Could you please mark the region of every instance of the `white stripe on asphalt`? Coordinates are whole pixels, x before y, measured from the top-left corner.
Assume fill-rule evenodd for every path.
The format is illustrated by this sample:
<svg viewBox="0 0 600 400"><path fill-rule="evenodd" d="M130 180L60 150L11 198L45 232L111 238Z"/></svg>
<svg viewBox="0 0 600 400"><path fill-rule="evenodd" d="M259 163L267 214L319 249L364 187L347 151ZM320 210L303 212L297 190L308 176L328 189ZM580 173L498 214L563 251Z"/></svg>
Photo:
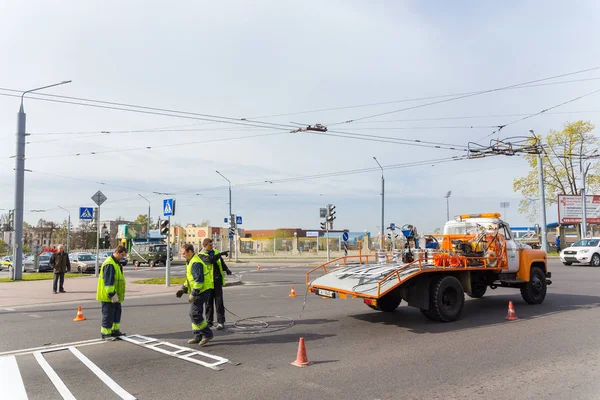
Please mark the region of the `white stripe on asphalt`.
<svg viewBox="0 0 600 400"><path fill-rule="evenodd" d="M46 374L52 382L64 400L69 400L77 400L76 399L66 386L64 383L48 363L40 351L32 353Z"/></svg>
<svg viewBox="0 0 600 400"><path fill-rule="evenodd" d="M0 357L10 355L19 356L24 355L31 354L37 351L49 351L55 348L62 348L70 346L83 346L87 345L102 344L106 342L101 339L93 339L91 340L87 340L62 344L51 345L45 346L26 349L16 350L0 353Z"/></svg>
<svg viewBox="0 0 600 400"><path fill-rule="evenodd" d="M2 388L3 394L5 394L12 400L27 400L28 398L18 365L15 356L9 356L7 357L0 357L0 388Z"/></svg>
<svg viewBox="0 0 600 400"><path fill-rule="evenodd" d="M81 361L99 378L114 392L120 397L124 400L136 400L136 398L132 395L126 391L113 380L90 360L77 349L71 346L67 348Z"/></svg>

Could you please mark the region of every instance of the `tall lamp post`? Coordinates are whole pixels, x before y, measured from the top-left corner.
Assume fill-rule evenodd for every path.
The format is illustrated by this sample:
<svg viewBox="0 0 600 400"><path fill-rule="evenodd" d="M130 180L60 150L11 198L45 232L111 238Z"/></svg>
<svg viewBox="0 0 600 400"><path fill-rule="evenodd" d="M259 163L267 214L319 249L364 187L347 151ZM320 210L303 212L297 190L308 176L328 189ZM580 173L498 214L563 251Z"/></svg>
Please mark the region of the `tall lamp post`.
<svg viewBox="0 0 600 400"><path fill-rule="evenodd" d="M70 251L70 245L71 227L71 219L69 210L60 206L57 207L67 212L68 214L67 241L67 253L71 252Z"/></svg>
<svg viewBox="0 0 600 400"><path fill-rule="evenodd" d="M24 190L25 155L26 133L26 116L23 104L25 94L56 86L70 83L70 80L28 90L22 93L20 107L18 114L18 120L16 140L15 173L15 192L14 231L15 235L13 257L14 266L11 279L15 280L22 280L23 236Z"/></svg>
<svg viewBox="0 0 600 400"><path fill-rule="evenodd" d="M229 188L229 211L230 227L233 228L234 224L232 212L232 202L231 195L232 197L231 185L231 181L222 174L217 170L216 173L226 180L228 182ZM231 258L233 245L233 238L231 234L228 234L229 238L229 258ZM237 246L236 247L235 255L236 261L238 260Z"/></svg>
<svg viewBox="0 0 600 400"><path fill-rule="evenodd" d="M449 199L451 196L452 191L448 191L446 195L445 196L447 204L447 221L450 221L449 204Z"/></svg>
<svg viewBox="0 0 600 400"><path fill-rule="evenodd" d="M385 247L385 236L384 213L384 197L385 187L384 172L383 168L375 156L373 158L380 168L382 172L381 179L381 236L380 249L384 249Z"/></svg>
<svg viewBox="0 0 600 400"><path fill-rule="evenodd" d="M149 242L150 236L149 232L150 230L150 225L151 207L151 202L141 194L138 194L139 196L148 202L148 206L147 223L147 242Z"/></svg>

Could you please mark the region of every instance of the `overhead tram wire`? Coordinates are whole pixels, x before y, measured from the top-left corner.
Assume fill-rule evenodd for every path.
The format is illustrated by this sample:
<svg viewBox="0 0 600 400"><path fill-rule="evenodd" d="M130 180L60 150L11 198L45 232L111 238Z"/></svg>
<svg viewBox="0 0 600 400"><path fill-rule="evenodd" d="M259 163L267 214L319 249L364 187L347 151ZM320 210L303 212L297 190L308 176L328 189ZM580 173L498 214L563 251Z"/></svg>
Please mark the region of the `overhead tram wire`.
<svg viewBox="0 0 600 400"><path fill-rule="evenodd" d="M328 126L332 126L350 123L367 119L375 118L381 116L388 115L404 111L426 107L433 105L445 103L467 98L500 91L518 88L523 86L567 76L588 72L600 69L600 67L596 67L588 69L577 71L545 78L535 80L491 89L484 90L456 96L450 98L422 104L385 112L347 120L334 123L327 124Z"/></svg>

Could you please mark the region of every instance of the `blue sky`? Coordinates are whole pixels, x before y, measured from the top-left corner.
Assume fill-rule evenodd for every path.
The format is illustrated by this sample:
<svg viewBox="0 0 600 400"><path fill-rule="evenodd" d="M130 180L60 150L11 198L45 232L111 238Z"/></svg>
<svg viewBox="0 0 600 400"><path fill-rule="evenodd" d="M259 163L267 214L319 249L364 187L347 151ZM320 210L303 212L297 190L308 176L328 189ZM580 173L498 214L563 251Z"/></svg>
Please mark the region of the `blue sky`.
<svg viewBox="0 0 600 400"><path fill-rule="evenodd" d="M267 116L489 89L600 66L596 43L599 36L600 6L593 0L573 3L553 1L487 2L254 1L196 2L118 1L4 2L0 5L0 42L4 62L0 64L0 87L24 90L67 79L74 83L45 92L55 94L238 118L263 117L258 120L288 125L321 123L327 125L425 103L418 101L271 117ZM226 182L214 172L218 169L233 182L233 212L243 216L245 228L295 227L313 229L319 225L318 209L332 202L337 209L336 227L377 232L380 219L380 171L270 185L263 181L373 167L373 155L385 166L454 156L461 152L257 128L29 100L25 104L28 120L27 172L25 210L42 209L48 212L24 214L27 221L64 218L58 204L76 213L78 206L91 206L90 196L100 188L108 197L102 218L134 218L148 209L139 192L150 198L155 219L163 197L148 193L193 191L193 195L178 195L178 223L199 222L205 218L218 226L228 211ZM526 217L517 213L519 195L512 192L512 180L528 171L522 159L500 157L386 170L386 223L413 224L428 232L444 224L446 210L445 193L452 189L451 214L498 210L501 201L509 201L508 218L513 225L525 225ZM511 122L519 117L421 120L425 119L534 113L600 88L600 79L493 93L334 126L341 131L464 145L490 135L495 126ZM0 210L14 207L14 137L19 99L0 95ZM568 120L586 119L598 125L598 94L506 128L501 136L526 135L529 128L541 132L560 128ZM102 131L142 130L187 125L178 131L97 134ZM201 141L207 143L132 151L122 149ZM40 157L91 151L109 151L97 156ZM599 71L556 80L599 78ZM556 210L550 208L548 221L556 220ZM235 187L252 182L265 183L257 186ZM281 135L234 139L270 133ZM98 185L95 180L123 187ZM80 132L91 134L43 135Z"/></svg>

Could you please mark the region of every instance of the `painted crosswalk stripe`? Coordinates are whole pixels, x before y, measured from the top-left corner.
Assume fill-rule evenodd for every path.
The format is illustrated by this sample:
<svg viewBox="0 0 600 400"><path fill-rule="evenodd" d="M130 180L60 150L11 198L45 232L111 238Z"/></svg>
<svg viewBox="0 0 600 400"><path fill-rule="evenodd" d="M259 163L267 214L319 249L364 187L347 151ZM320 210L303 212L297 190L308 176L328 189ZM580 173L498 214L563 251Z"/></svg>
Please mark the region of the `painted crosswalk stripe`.
<svg viewBox="0 0 600 400"><path fill-rule="evenodd" d="M120 397L124 400L137 400L134 396L127 392L105 373L83 354L79 350L71 346L67 348L81 361L99 378L114 392Z"/></svg>
<svg viewBox="0 0 600 400"><path fill-rule="evenodd" d="M27 400L28 398L18 365L15 356L8 356L6 357L0 357L0 388L2 388L3 395L7 395L11 400Z"/></svg>
<svg viewBox="0 0 600 400"><path fill-rule="evenodd" d="M53 369L45 359L41 352L38 351L33 353L34 356L38 363L52 382L64 400L69 400L77 400L76 399Z"/></svg>

